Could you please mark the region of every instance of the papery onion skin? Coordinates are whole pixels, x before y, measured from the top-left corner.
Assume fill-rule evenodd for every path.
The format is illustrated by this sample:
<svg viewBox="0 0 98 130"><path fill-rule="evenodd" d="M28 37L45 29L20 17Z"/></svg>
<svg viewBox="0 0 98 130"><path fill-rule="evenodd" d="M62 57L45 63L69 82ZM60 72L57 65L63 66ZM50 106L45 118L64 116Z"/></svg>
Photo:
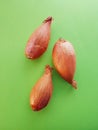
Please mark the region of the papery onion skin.
<svg viewBox="0 0 98 130"><path fill-rule="evenodd" d="M75 72L76 68L76 58L74 49L71 43L67 41L66 41L63 39L59 39L54 46L52 54L53 62L56 69L63 79L64 79L69 83L76 89L77 89L77 84L75 80L73 79L74 77Z"/></svg>
<svg viewBox="0 0 98 130"><path fill-rule="evenodd" d="M48 64L45 68L45 71L41 78L39 79L33 88L30 95L30 103L31 107L34 111L38 111L42 109L47 106L48 103L52 95L53 86L52 83L52 69Z"/></svg>
<svg viewBox="0 0 98 130"><path fill-rule="evenodd" d="M32 60L37 58L41 56L46 50L47 49L50 38L50 33L51 27L52 17L49 17L43 21L42 25L35 30L29 39L26 46L25 50L25 54L27 58L32 59Z"/></svg>

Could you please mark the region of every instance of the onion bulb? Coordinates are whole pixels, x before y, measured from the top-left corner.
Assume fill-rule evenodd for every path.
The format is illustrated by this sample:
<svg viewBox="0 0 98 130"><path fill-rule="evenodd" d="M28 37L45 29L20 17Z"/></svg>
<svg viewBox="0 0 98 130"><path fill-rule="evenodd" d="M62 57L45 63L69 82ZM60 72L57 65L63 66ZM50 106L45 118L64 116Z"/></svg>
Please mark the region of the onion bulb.
<svg viewBox="0 0 98 130"><path fill-rule="evenodd" d="M67 41L66 41L63 39L59 39L54 46L52 54L53 62L56 69L63 79L67 81L69 83L76 89L77 89L77 84L75 80L73 79L74 77L74 75L76 67L76 58L74 49L71 43Z"/></svg>
<svg viewBox="0 0 98 130"><path fill-rule="evenodd" d="M48 103L51 97L52 93L53 86L52 83L52 69L48 64L45 68L45 71L41 78L39 79L33 88L30 95L30 104L32 108L34 111L38 111L42 109L47 106Z"/></svg>
<svg viewBox="0 0 98 130"><path fill-rule="evenodd" d="M46 18L43 22L40 27L37 28L30 37L27 43L25 50L25 54L27 58L31 59L35 59L41 56L46 50L47 49L50 38L50 31L51 27L52 17L47 17L49 18Z"/></svg>

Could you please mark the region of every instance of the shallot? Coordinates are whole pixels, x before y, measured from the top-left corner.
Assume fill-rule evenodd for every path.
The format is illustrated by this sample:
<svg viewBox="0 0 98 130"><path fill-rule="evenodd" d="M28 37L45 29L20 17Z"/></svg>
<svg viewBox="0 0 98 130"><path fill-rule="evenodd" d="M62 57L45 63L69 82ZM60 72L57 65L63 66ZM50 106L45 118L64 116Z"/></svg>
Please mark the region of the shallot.
<svg viewBox="0 0 98 130"><path fill-rule="evenodd" d="M25 50L25 54L27 58L31 59L35 59L41 56L46 50L48 46L50 38L50 33L51 27L52 17L49 17L45 19L40 27L37 28L30 37L27 43Z"/></svg>
<svg viewBox="0 0 98 130"><path fill-rule="evenodd" d="M63 79L67 81L69 83L76 89L77 89L77 84L75 80L73 79L74 77L76 66L76 58L74 49L71 43L67 41L66 41L63 39L59 39L54 46L52 54L53 62L56 69Z"/></svg>
<svg viewBox="0 0 98 130"><path fill-rule="evenodd" d="M51 97L52 93L53 86L52 83L52 69L48 64L45 68L45 71L41 78L39 79L33 88L31 92L30 99L30 104L32 108L34 111L38 111L42 109L47 106L48 103Z"/></svg>

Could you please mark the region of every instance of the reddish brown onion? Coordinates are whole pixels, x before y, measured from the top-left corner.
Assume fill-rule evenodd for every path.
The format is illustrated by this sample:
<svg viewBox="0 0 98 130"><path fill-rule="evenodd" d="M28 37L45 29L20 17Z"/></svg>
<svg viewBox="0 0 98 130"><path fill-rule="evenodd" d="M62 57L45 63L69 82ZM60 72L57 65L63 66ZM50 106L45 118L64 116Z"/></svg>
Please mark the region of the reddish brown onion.
<svg viewBox="0 0 98 130"><path fill-rule="evenodd" d="M29 39L26 46L25 53L26 57L30 59L35 59L41 56L46 50L47 49L50 38L50 31L51 27L52 17L49 17L43 21L42 25L35 30Z"/></svg>
<svg viewBox="0 0 98 130"><path fill-rule="evenodd" d="M76 67L76 61L75 52L73 47L71 43L67 41L66 41L63 39L59 39L54 46L52 54L53 62L56 69L63 79L64 79L69 83L76 89L77 88L77 84L75 80L73 80Z"/></svg>
<svg viewBox="0 0 98 130"><path fill-rule="evenodd" d="M30 104L32 108L34 111L38 111L42 109L47 106L48 103L51 97L52 93L53 86L52 83L52 73L51 75L52 71L52 69L48 64L45 68L45 71L41 78L39 79L33 88L31 92L30 99Z"/></svg>

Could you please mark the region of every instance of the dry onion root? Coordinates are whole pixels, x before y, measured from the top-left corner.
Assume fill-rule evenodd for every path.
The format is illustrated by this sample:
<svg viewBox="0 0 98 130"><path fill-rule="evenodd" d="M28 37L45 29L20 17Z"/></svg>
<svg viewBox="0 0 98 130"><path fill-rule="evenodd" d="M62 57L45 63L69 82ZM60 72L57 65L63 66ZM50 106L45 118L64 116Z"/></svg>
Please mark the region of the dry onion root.
<svg viewBox="0 0 98 130"><path fill-rule="evenodd" d="M74 77L74 75L76 67L76 61L75 52L73 47L71 43L67 41L66 41L63 39L59 39L54 46L52 54L53 62L56 69L63 79L67 81L69 83L76 89L77 89L77 84L75 80L73 79Z"/></svg>

